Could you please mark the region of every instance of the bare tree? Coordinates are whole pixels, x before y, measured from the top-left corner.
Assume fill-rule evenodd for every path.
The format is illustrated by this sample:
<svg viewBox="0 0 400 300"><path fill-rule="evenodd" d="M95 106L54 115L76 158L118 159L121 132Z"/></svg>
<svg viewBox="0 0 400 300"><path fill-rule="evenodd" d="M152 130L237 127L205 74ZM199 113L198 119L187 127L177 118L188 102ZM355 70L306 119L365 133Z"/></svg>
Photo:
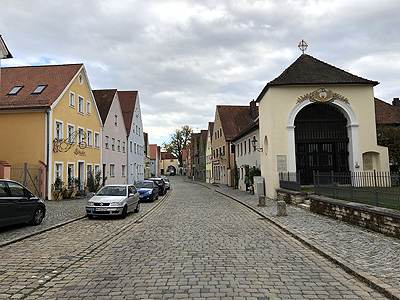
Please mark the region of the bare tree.
<svg viewBox="0 0 400 300"><path fill-rule="evenodd" d="M169 143L164 143L163 146L164 151L170 153L174 154L178 159L180 165L182 166L182 154L183 150L187 147L190 141L193 130L187 124L180 129L176 129L174 133L172 135Z"/></svg>

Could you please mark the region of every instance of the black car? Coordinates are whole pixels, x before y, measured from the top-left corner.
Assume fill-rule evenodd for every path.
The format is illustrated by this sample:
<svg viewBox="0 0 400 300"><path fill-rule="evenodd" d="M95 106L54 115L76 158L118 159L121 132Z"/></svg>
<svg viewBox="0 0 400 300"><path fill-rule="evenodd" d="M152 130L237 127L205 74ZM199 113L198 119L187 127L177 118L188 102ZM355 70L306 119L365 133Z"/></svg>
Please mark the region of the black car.
<svg viewBox="0 0 400 300"><path fill-rule="evenodd" d="M158 177L156 178L152 178L148 179L150 180L157 184L157 185L159 189L159 195L164 195L167 191L165 183L163 179Z"/></svg>
<svg viewBox="0 0 400 300"><path fill-rule="evenodd" d="M26 188L19 183L11 180L0 179L0 227L27 222L31 225L39 225L45 216L46 210L45 205L43 200L37 197Z"/></svg>

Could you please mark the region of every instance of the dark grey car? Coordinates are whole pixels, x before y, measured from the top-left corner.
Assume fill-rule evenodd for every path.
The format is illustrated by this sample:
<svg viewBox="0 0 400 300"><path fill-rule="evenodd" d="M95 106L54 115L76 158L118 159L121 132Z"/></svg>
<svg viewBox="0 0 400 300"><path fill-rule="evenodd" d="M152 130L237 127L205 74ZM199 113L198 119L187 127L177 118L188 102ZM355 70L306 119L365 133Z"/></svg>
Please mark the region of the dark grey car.
<svg viewBox="0 0 400 300"><path fill-rule="evenodd" d="M0 179L0 227L27 222L32 225L39 225L45 216L46 210L44 201L37 197L26 188L19 183L14 181L4 179Z"/></svg>

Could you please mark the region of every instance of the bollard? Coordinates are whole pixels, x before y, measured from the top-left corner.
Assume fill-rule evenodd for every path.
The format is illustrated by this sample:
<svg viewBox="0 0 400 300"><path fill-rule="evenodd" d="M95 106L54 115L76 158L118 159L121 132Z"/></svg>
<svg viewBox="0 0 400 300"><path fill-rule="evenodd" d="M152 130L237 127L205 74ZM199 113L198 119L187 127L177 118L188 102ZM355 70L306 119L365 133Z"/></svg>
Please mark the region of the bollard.
<svg viewBox="0 0 400 300"><path fill-rule="evenodd" d="M287 216L286 209L286 202L284 201L277 201L277 216Z"/></svg>
<svg viewBox="0 0 400 300"><path fill-rule="evenodd" d="M263 195L259 195L259 202L258 206L262 207L266 206L266 197Z"/></svg>

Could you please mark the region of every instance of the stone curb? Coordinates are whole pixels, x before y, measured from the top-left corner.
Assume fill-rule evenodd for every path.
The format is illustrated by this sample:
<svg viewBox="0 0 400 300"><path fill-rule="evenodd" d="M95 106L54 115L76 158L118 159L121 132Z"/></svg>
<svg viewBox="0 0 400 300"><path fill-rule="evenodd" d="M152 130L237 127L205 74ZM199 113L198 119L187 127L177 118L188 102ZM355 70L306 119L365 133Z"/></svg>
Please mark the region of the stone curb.
<svg viewBox="0 0 400 300"><path fill-rule="evenodd" d="M321 255L337 265L349 274L354 276L358 279L367 284L377 291L381 293L390 299L396 300L400 300L400 291L390 285L383 282L377 278L363 271L357 270L357 268L341 259L335 258L333 253L325 250L319 246L315 244L307 238L295 232L289 227L283 224L278 221L273 219L269 216L259 211L253 206L244 202L241 200L227 194L222 191L215 190L209 187L205 184L198 182L192 181L192 182L203 186L227 197L238 202L264 218L268 221L282 230L315 252Z"/></svg>

